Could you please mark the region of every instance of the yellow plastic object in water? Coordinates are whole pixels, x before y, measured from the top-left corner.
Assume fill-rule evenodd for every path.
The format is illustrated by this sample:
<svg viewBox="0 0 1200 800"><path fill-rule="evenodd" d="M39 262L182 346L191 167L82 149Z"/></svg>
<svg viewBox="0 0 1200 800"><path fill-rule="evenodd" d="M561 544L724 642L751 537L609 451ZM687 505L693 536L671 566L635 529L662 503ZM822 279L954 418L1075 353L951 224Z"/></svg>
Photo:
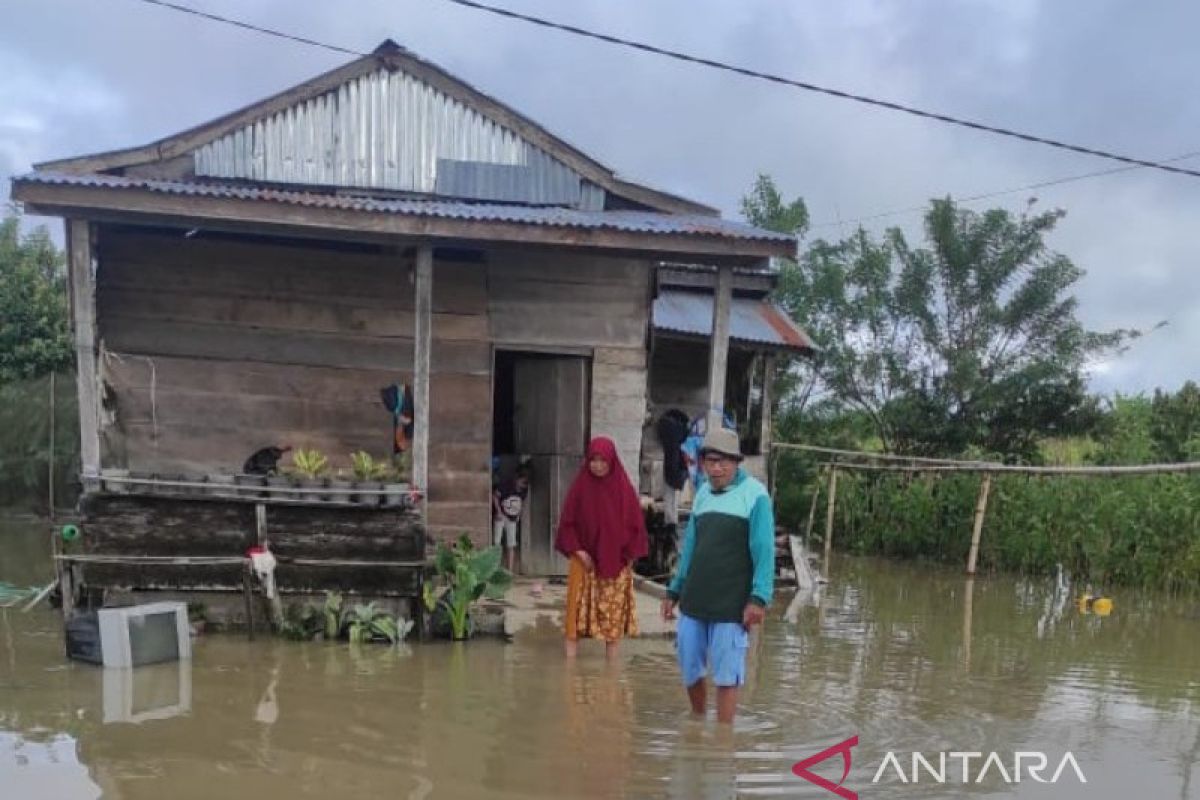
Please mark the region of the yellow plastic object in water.
<svg viewBox="0 0 1200 800"><path fill-rule="evenodd" d="M1092 611L1097 615L1103 617L1107 616L1112 613L1113 605L1112 599L1102 597L1094 600L1092 604Z"/></svg>

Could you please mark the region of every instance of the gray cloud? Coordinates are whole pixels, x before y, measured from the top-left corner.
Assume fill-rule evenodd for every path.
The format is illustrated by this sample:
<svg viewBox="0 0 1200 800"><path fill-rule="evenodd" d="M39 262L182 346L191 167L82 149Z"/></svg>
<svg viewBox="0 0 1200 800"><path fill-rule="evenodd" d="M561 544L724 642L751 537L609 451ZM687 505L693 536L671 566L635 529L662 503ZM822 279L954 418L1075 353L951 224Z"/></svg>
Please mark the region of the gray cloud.
<svg viewBox="0 0 1200 800"><path fill-rule="evenodd" d="M946 193L965 196L1108 167L1107 162L955 129L550 32L431 0L362 0L352 5L290 0L194 0L196 6L365 51L389 36L531 116L628 177L714 204L735 216L740 196L760 170L772 174L787 193L805 197L816 223L836 223L922 203ZM510 7L773 72L1136 155L1164 158L1200 148L1193 84L1200 58L1190 36L1200 23L1200 4L1148 5L1106 0L999 0L824 3L807 0L671 0L649 3L582 0L565 6L550 0L502 0ZM345 61L336 54L243 32L127 0L99 4L45 0L8 8L0 50L0 179L28 168L31 162L148 142L259 99ZM1200 340L1200 249L1189 224L1200 211L1200 180L1140 170L981 202L1020 210L1032 194L1040 207L1064 207L1069 213L1050 243L1089 272L1079 289L1083 317L1094 328L1170 323L1095 375L1096 389L1134 391L1178 384L1197 373L1189 345ZM863 223L873 231L895 224L919 235L919 212ZM812 235L837 236L850 226L834 224L815 229Z"/></svg>

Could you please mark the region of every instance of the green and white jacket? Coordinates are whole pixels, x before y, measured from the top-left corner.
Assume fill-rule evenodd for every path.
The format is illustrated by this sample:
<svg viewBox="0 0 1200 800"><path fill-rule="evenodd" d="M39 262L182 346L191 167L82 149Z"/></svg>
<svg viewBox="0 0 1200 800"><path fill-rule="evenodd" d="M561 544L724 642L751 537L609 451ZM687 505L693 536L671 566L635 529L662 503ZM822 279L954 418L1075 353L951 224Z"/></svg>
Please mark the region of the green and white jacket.
<svg viewBox="0 0 1200 800"><path fill-rule="evenodd" d="M723 491L714 491L706 481L697 493L686 529L677 571L668 588L668 595L679 602L680 610L689 617L712 622L741 622L746 603L753 602L766 607L773 595L775 564L775 524L771 499L763 484L739 468L731 484Z"/></svg>

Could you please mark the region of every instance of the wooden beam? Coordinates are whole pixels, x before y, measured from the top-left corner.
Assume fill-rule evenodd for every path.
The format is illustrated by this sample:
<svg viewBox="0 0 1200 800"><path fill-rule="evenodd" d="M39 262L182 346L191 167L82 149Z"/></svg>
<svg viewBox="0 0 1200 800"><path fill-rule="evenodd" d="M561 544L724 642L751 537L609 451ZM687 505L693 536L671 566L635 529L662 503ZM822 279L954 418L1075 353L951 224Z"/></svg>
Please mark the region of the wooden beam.
<svg viewBox="0 0 1200 800"><path fill-rule="evenodd" d="M682 254L724 264L757 264L766 256L794 256L795 241L735 238L718 234L698 233L658 234L649 232L532 224L523 222L467 219L311 206L255 199L172 194L142 188L73 186L13 181L12 198L25 204L30 213L73 217L85 212L93 219L208 228L233 231L328 236L339 233L350 234L354 240L392 242L400 235L445 243L478 242L549 246L667 258Z"/></svg>
<svg viewBox="0 0 1200 800"><path fill-rule="evenodd" d="M414 438L412 449L412 467L413 485L428 496L429 484L428 458L430 437L429 420L431 350L432 344L432 310L433 248L427 244L417 249L415 265L414 363L414 403L415 407ZM427 510L428 502L421 503L423 522Z"/></svg>
<svg viewBox="0 0 1200 800"><path fill-rule="evenodd" d="M772 393L776 364L776 357L774 353L763 353L763 363L762 378L763 382L761 398L762 405L760 441L760 452L764 455L769 457L771 450L773 414L773 398Z"/></svg>
<svg viewBox="0 0 1200 800"><path fill-rule="evenodd" d="M87 220L69 218L66 222L66 237L69 256L68 282L74 332L81 445L81 474L85 493L98 488L100 471L99 406L99 390L96 324L96 267L93 254L91 226Z"/></svg>
<svg viewBox="0 0 1200 800"><path fill-rule="evenodd" d="M725 266L719 269L713 309L713 334L710 341L709 385L707 422L709 431L721 427L723 417L729 342L730 314L732 298L733 274L732 267Z"/></svg>

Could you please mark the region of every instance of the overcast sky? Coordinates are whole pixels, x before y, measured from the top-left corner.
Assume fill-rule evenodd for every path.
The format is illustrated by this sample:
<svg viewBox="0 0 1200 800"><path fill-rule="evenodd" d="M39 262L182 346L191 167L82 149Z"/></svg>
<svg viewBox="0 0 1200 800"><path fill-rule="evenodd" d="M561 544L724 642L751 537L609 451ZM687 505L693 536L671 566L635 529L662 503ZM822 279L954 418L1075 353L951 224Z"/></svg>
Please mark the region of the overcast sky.
<svg viewBox="0 0 1200 800"><path fill-rule="evenodd" d="M785 193L808 202L816 236L839 237L861 218L921 205L935 195L971 196L1119 166L1109 162L950 127L586 40L433 0L178 0L188 5L365 52L389 37L512 106L628 178L707 202L735 218L740 198L760 171L772 175ZM1200 149L1200 52L1193 35L1200 26L1200 3L1179 0L1149 4L1104 0L573 0L493 0L498 5L769 72L1149 159L1165 159ZM225 26L131 0L8 0L0 33L0 180L27 170L38 161L148 143L275 93L346 61L350 57ZM1084 322L1093 328L1166 326L1093 374L1097 390L1145 391L1195 378L1200 330L1200 179L1138 170L971 203L1022 209L1033 195L1041 208L1061 207L1069 213L1049 242L1088 272L1078 290ZM919 211L865 221L871 231L897 224L919 235ZM1200 169L1200 156L1179 164Z"/></svg>

